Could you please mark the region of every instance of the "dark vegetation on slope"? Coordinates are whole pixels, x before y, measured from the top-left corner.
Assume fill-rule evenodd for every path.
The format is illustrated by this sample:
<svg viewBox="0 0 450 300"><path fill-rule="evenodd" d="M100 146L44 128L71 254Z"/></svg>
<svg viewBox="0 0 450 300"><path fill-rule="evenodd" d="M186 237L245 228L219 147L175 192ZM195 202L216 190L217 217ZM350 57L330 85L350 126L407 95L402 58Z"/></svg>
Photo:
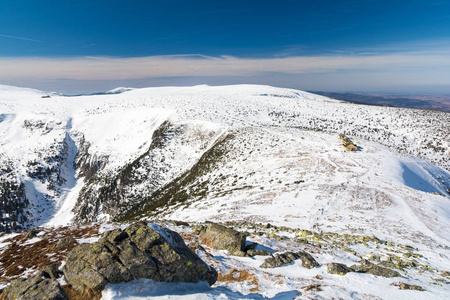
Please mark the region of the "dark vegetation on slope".
<svg viewBox="0 0 450 300"><path fill-rule="evenodd" d="M189 199L196 198L205 198L208 192L208 181L198 181L199 177L204 175L211 171L226 152L226 142L233 138L233 134L228 134L219 138L211 148L205 152L195 165L183 174L155 192L149 197L144 198L126 214L117 219L121 221L138 219L144 215L152 214L156 208L166 205L172 205L182 203Z"/></svg>

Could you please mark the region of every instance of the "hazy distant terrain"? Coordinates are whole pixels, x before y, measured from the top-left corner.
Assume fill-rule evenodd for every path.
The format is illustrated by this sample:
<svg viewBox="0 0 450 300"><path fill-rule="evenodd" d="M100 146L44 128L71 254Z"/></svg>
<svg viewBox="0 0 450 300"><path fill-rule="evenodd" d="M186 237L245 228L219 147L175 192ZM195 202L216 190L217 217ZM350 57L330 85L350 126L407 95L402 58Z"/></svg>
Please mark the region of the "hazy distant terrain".
<svg viewBox="0 0 450 300"><path fill-rule="evenodd" d="M330 92L314 91L313 93L341 100L357 103L376 105L400 107L410 108L427 109L446 111L450 111L450 96L423 95L417 96L405 95L395 95L373 94L340 93Z"/></svg>

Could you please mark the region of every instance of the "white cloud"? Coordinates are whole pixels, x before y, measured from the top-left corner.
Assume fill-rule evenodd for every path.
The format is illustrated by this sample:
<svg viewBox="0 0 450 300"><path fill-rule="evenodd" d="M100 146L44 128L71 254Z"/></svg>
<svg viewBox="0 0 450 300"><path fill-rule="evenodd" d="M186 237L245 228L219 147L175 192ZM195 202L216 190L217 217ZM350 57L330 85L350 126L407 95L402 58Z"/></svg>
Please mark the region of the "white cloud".
<svg viewBox="0 0 450 300"><path fill-rule="evenodd" d="M229 56L215 57L199 55L156 56L124 58L110 57L39 58L35 57L0 57L0 80L31 80L35 79L44 80L66 79L73 80L127 80L147 78L193 76L257 76L269 73L294 74L317 73L332 73L340 71L372 71L376 72L385 71L418 71L422 69L439 68L450 68L450 56L442 53L410 53L375 55L344 55L322 56L304 56L265 58L241 58Z"/></svg>

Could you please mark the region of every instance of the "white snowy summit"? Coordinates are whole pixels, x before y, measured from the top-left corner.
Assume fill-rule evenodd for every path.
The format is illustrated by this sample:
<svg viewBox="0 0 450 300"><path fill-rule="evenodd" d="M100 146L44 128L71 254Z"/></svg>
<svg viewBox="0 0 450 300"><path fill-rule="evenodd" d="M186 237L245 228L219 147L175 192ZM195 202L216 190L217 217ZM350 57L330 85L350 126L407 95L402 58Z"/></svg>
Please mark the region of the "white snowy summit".
<svg viewBox="0 0 450 300"><path fill-rule="evenodd" d="M138 89L118 88L102 95L67 97L28 89L0 86L0 231L22 230L38 226L44 227L91 223L129 222L133 220L169 220L200 224L211 221L249 232L248 240L256 242L273 252L294 251L298 245L306 245L320 266L310 270L303 268L301 261L271 269L260 268L265 257L237 257L219 250L211 250L212 258L202 258L216 267L220 273L218 282L210 288L200 284L160 286L139 281L108 286L103 293L104 299L120 299L120 290L132 294L144 286L147 295L160 296L162 290L183 289L194 298L246 298L278 297L282 299L333 298L376 299L444 299L450 295L450 113L444 112L351 104L301 91L257 85L203 86ZM326 263L334 262L353 265L362 258L395 269L401 276L394 279L353 272L343 276L329 273ZM249 271L253 278L239 281L224 280L231 268ZM357 151L345 151L340 135L344 135L357 146ZM188 236L194 232L185 226L167 225ZM403 289L400 283L423 287L424 291ZM0 240L0 256L5 243Z"/></svg>

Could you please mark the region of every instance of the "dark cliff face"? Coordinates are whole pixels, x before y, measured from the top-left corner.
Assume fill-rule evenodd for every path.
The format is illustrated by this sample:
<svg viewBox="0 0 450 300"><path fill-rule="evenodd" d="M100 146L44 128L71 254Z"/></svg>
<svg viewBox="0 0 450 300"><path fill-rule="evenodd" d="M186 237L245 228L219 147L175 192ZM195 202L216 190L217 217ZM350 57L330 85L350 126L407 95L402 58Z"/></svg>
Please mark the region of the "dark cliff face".
<svg viewBox="0 0 450 300"><path fill-rule="evenodd" d="M67 165L69 160L69 137L63 134L59 134L57 140L56 137L49 147L44 148L36 146L35 151L21 161L17 161L10 158L5 154L0 155L0 231L7 231L23 229L34 225L38 222L44 221L42 215L45 215L47 210L51 209L54 205L53 199L61 195L62 191L65 186L68 179ZM23 127L28 132L35 135L44 136L54 130L63 133L64 129L64 125L60 122L47 122L32 120L25 120ZM41 185L43 189L38 190L35 185Z"/></svg>
<svg viewBox="0 0 450 300"><path fill-rule="evenodd" d="M25 193L25 187L23 183L18 180L17 175L14 171L11 165L4 165L0 167L0 232L7 231L13 231L22 229L26 225L27 217L25 210L29 203Z"/></svg>
<svg viewBox="0 0 450 300"><path fill-rule="evenodd" d="M75 209L75 221L80 223L97 221L100 214L106 213L113 219L118 220L127 218L167 203L169 199L176 198L180 188L174 189L174 185L194 171L198 165L211 150L208 146L210 144L214 147L222 137L215 131L207 132L203 139L198 139L190 143L192 131L187 124L172 124L166 121L152 134L150 147L144 153L131 162L116 170L107 170L100 168L90 176L85 178L86 182L78 197L78 203ZM182 144L187 145L188 143L197 154L189 160L180 162L185 164L175 173L173 169L173 163L180 164L177 160L178 153L173 152L177 145ZM81 155L89 160L89 156Z"/></svg>
<svg viewBox="0 0 450 300"><path fill-rule="evenodd" d="M161 124L149 137L150 145L142 154L121 166L110 168L108 156L99 156L90 153L90 146L82 132L70 132L66 129L62 133L59 140L55 139L48 149L40 150L21 167L22 175L17 168L17 162L9 161L7 157L1 156L2 166L0 170L0 231L17 230L42 224L58 209L55 201L75 185L76 178L84 180L84 185L78 196L74 210L75 216L74 221L80 223L98 221L99 216L107 214L113 219L119 219L142 212L143 210L166 202L170 198L167 191L173 189L173 182L188 174L206 152L222 138L220 128L199 130L194 124L173 124L167 121ZM53 129L44 124L27 122L26 129L45 135ZM180 146L189 148L190 155L186 156L178 151ZM39 191L36 186L43 187Z"/></svg>

